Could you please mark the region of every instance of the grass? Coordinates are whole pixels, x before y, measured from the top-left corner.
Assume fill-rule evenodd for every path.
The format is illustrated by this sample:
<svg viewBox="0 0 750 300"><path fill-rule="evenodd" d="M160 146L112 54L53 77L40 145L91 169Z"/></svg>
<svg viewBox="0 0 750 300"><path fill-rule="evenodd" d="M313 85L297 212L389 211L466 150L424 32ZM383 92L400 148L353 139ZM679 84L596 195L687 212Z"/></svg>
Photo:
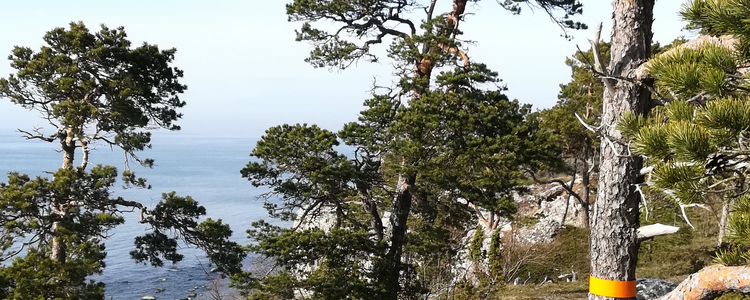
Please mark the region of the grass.
<svg viewBox="0 0 750 300"><path fill-rule="evenodd" d="M712 263L714 250L716 246L717 226L716 215L709 211L697 209L688 212L689 219L696 228L692 229L683 221L676 207L668 201L651 200L649 221L642 217L641 224L659 223L682 227L677 234L659 237L641 243L636 274L637 278L657 278L677 283L681 282L689 275ZM522 274L529 274L538 283L522 286L507 285L495 288L491 299L585 299L587 295L589 271L588 234L587 229L575 228L566 228L557 235L554 242L544 245L538 245L538 256L523 266ZM556 282L539 286L538 282L545 276L555 279L560 274L570 269L573 265L580 279L576 282Z"/></svg>
<svg viewBox="0 0 750 300"><path fill-rule="evenodd" d="M574 282L566 282L554 284L534 285L517 286L509 285L497 292L494 299L509 300L553 299L586 299L588 294L588 278L583 278L585 279Z"/></svg>

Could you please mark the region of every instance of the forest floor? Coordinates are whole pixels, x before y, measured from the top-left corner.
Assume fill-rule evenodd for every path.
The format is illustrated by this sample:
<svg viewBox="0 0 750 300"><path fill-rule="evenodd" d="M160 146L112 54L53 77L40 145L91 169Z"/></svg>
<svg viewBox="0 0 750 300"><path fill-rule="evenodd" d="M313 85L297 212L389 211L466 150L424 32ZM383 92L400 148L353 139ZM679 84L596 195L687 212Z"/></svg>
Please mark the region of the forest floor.
<svg viewBox="0 0 750 300"><path fill-rule="evenodd" d="M659 237L642 242L639 249L638 265L636 273L636 278L657 278L675 283L679 283L689 275L712 263L717 243L718 223L716 214L712 211L697 209L688 212L688 216L694 228L690 227L682 218L678 210L673 204L663 200L655 203L649 212L649 220L645 220L645 215L641 217L641 225L659 223L682 227L677 234ZM555 274L561 274L563 270L575 269L578 273L576 282L555 282L544 284L515 285L509 284L499 287L493 288L491 299L515 300L530 299L587 299L589 271L588 230L580 228L567 228L559 232L553 243L537 246L537 257L525 264L519 274L529 274L536 279L543 275L556 280ZM718 211L715 206L714 211Z"/></svg>

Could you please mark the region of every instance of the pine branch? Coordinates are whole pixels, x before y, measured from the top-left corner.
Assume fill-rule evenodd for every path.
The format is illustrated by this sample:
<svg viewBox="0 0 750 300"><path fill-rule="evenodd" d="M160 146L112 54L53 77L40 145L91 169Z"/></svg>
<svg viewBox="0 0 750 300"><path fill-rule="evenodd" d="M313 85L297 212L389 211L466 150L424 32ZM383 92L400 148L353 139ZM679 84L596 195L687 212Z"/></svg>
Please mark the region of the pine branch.
<svg viewBox="0 0 750 300"><path fill-rule="evenodd" d="M648 221L649 213L647 202L645 195L641 188L641 184L636 184L634 185L636 189L636 190L640 196L644 207L645 213L645 220Z"/></svg>
<svg viewBox="0 0 750 300"><path fill-rule="evenodd" d="M547 184L556 183L564 188L569 194L574 196L579 202L580 203L584 203L583 199L577 193L573 191L572 186L567 185L564 181L557 179L544 180L540 180L538 179L533 171L527 168L526 170L527 174L529 174L533 181L538 184Z"/></svg>

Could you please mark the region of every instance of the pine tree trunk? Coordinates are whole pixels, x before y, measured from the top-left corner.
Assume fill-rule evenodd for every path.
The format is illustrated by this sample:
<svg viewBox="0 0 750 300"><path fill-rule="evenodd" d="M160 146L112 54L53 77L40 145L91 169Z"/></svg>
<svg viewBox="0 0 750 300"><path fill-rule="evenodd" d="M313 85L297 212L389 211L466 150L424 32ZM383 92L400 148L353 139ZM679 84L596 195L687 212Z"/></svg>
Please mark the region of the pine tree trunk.
<svg viewBox="0 0 750 300"><path fill-rule="evenodd" d="M72 128L69 128L66 132L65 136L61 138L60 142L63 155L62 168L72 168L73 166L75 151L75 145L74 134ZM61 262L65 262L66 258L66 246L57 235L62 224L58 221L53 222L52 231L53 235L51 245L51 252L50 257L54 260ZM69 199L56 199L53 210L55 214L61 217L65 218L65 206Z"/></svg>
<svg viewBox="0 0 750 300"><path fill-rule="evenodd" d="M403 253L403 247L406 241L407 227L407 222L411 209L412 199L412 195L410 190L416 182L416 175L405 176L399 176L396 192L397 194L392 205L392 212L389 220L391 225L390 246L386 255L387 265L386 274L384 282L385 286L388 290L386 295L386 299L396 300L401 290L400 278L400 274L402 270L401 258Z"/></svg>
<svg viewBox="0 0 750 300"><path fill-rule="evenodd" d="M563 213L561 220L560 226L565 226L566 221L570 202L573 197L573 193L568 192ZM571 181L570 180L569 186L571 190L574 190L574 186L577 172L576 171L577 163L577 159L574 159L574 163L573 164L574 168Z"/></svg>
<svg viewBox="0 0 750 300"><path fill-rule="evenodd" d="M590 177L588 161L589 155L588 151L591 146L588 142L584 149L583 155L581 175L582 177L582 184L583 190L581 195L583 212L582 217L582 222L585 228L590 228L590 192Z"/></svg>
<svg viewBox="0 0 750 300"><path fill-rule="evenodd" d="M73 166L75 151L75 142L74 138L75 138L72 128L69 128L66 132L65 136L61 138L60 142L63 155L62 168L69 168Z"/></svg>
<svg viewBox="0 0 750 300"><path fill-rule="evenodd" d="M620 142L622 135L616 128L616 123L624 112L632 111L638 115L645 115L650 97L648 90L629 81L621 80L611 80L604 92L602 121L603 126L602 135L598 191L591 226L590 244L591 262L591 276L605 280L624 281L635 280L635 271L638 250L637 231L639 224L639 198L634 186L638 181L642 160L632 156L627 156L629 152L625 143ZM611 52L610 73L615 76L633 78L632 72L649 57L652 37L651 26L653 19L653 10L654 0L613 0L613 31L611 43ZM611 299L603 296L589 294L589 299Z"/></svg>

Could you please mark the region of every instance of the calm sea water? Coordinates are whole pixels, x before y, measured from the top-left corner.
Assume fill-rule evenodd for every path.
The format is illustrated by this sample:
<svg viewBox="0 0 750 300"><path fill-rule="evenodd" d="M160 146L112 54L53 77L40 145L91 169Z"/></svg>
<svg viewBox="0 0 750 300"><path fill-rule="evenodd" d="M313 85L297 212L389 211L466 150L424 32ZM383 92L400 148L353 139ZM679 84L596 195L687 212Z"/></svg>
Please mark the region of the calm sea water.
<svg viewBox="0 0 750 300"><path fill-rule="evenodd" d="M152 190L122 189L122 183L116 184L115 195L142 202L148 207L153 207L160 199L162 192L176 191L178 195L190 195L207 209L209 218L221 219L230 224L234 232L232 239L243 244L248 244L245 231L253 221L268 217L262 203L255 197L260 193L246 180L240 177L239 171L250 159L249 155L257 140L238 138L221 138L166 132L154 136L151 148L138 156L156 159L153 170L129 164L139 177L145 177L152 186ZM208 295L208 291L201 287L210 286L207 272L210 268L204 255L198 250L185 247L181 253L185 255L184 261L174 265L167 264L162 268L139 265L130 259L129 251L133 249L134 237L142 234L148 229L139 223L137 213L128 213L125 224L111 232L112 236L106 241L107 253L105 273L94 278L106 283L106 299L138 299L147 294L155 295L159 299L177 299L186 297L191 293ZM26 140L16 133L0 131L0 181L7 181L7 171L16 171L34 176L44 175L43 171L54 171L60 167L62 155L56 151L59 145L35 140ZM122 151L100 145L90 152L90 166L98 164L113 165L122 170L124 159Z"/></svg>

